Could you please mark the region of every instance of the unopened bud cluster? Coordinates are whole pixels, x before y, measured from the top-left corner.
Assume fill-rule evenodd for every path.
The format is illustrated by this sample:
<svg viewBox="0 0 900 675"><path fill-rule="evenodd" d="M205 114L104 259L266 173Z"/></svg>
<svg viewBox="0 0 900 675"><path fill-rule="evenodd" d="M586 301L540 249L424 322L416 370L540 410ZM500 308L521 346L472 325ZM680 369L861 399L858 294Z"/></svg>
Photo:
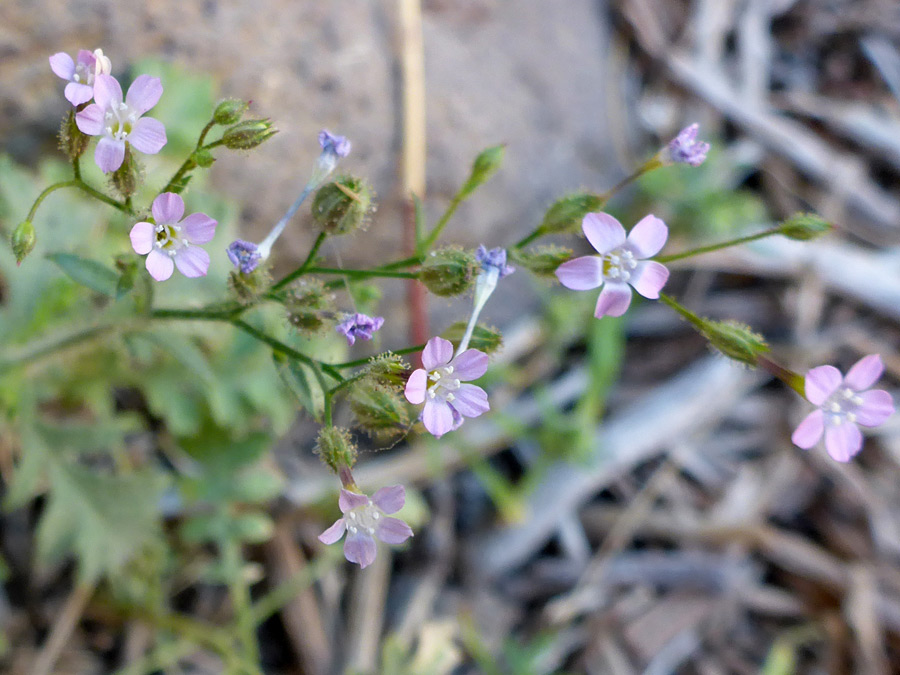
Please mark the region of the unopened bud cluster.
<svg viewBox="0 0 900 675"><path fill-rule="evenodd" d="M350 432L342 427L327 426L320 429L316 443L315 452L337 475L343 467L352 468L356 462L358 453L356 446L351 439Z"/></svg>
<svg viewBox="0 0 900 675"><path fill-rule="evenodd" d="M787 220L782 222L779 228L780 234L789 238L800 241L807 241L815 239L828 233L832 229L832 225L817 215L809 213L797 213Z"/></svg>
<svg viewBox="0 0 900 675"><path fill-rule="evenodd" d="M579 229L585 216L589 213L600 211L606 201L600 196L586 191L565 196L554 202L548 209L538 230L542 234L575 232Z"/></svg>
<svg viewBox="0 0 900 675"><path fill-rule="evenodd" d="M419 279L431 293L444 297L453 297L467 292L473 285L477 274L481 267L473 253L458 247L446 247L433 252L429 255L419 271Z"/></svg>
<svg viewBox="0 0 900 675"><path fill-rule="evenodd" d="M304 279L294 284L284 304L289 323L302 333L309 336L322 332L332 327L335 321L331 308L333 297L327 290L322 282L316 279Z"/></svg>
<svg viewBox="0 0 900 675"><path fill-rule="evenodd" d="M236 124L225 131L222 137L222 144L229 149L240 150L247 150L257 147L275 135L278 131L269 118L264 119L257 119L245 120Z"/></svg>
<svg viewBox="0 0 900 675"><path fill-rule="evenodd" d="M510 254L515 262L537 276L548 278L554 278L554 274L559 266L571 259L573 253L572 249L553 245L540 245L527 250L511 249Z"/></svg>
<svg viewBox="0 0 900 675"><path fill-rule="evenodd" d="M704 319L702 323L702 334L709 340L710 345L729 358L747 365L756 366L758 356L769 352L769 346L762 335L757 334L744 324L734 321L716 321Z"/></svg>
<svg viewBox="0 0 900 675"><path fill-rule="evenodd" d="M29 221L23 221L14 230L11 237L11 243L14 254L16 258L17 264L21 264L25 257L33 250L36 243L36 233L33 224Z"/></svg>
<svg viewBox="0 0 900 675"><path fill-rule="evenodd" d="M312 205L312 214L322 231L334 235L344 235L367 227L369 217L375 208L374 200L375 196L373 188L365 180L349 175L341 175L332 182L327 183L316 192Z"/></svg>

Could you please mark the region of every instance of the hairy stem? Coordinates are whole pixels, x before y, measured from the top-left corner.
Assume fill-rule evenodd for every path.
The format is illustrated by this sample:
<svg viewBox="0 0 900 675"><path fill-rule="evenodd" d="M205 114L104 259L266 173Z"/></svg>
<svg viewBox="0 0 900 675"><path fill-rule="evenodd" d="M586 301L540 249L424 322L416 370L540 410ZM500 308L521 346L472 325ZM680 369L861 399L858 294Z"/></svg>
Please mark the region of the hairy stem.
<svg viewBox="0 0 900 675"><path fill-rule="evenodd" d="M743 244L781 233L781 226L777 226L758 233L719 243L693 249L676 254L664 256L658 256L653 259L658 262L665 263L683 259Z"/></svg>

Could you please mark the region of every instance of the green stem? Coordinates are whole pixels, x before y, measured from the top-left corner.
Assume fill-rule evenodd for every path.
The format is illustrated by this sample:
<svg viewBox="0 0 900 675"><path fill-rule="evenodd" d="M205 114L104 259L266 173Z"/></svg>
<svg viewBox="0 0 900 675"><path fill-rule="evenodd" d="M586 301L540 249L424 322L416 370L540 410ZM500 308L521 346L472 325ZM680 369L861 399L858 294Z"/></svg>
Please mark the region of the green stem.
<svg viewBox="0 0 900 675"><path fill-rule="evenodd" d="M529 244L540 237L544 234L543 230L539 227L516 243L513 247L518 249L523 247Z"/></svg>
<svg viewBox="0 0 900 675"><path fill-rule="evenodd" d="M208 132L215 126L215 122L211 120L203 129L200 134L194 150L190 154L162 190L160 190L159 194L172 191L175 185L179 183L187 172L197 167L196 161L194 159L194 155L197 151L202 149L207 150L217 146L220 142L215 142L204 146L203 143Z"/></svg>
<svg viewBox="0 0 900 675"><path fill-rule="evenodd" d="M344 380L338 384L326 393L333 398L339 391L356 382L363 378L367 374L364 370L363 372L357 374Z"/></svg>
<svg viewBox="0 0 900 675"><path fill-rule="evenodd" d="M33 204L26 219L28 221L32 221L40 205L47 196L56 190L67 187L79 187L80 181L76 179L74 180L61 182L50 185L41 192Z"/></svg>
<svg viewBox="0 0 900 675"><path fill-rule="evenodd" d="M132 210L124 203L116 200L102 193L89 185L82 180L74 181L76 187L95 198L109 205L126 214L133 215Z"/></svg>
<svg viewBox="0 0 900 675"><path fill-rule="evenodd" d="M660 302L668 306L679 314L695 327L701 334L705 329L705 321L699 316L692 312L668 295L660 293L659 298Z"/></svg>
<svg viewBox="0 0 900 675"><path fill-rule="evenodd" d="M407 258L406 258L379 266L373 269L380 271L386 271L421 264L423 259L422 256L412 256Z"/></svg>
<svg viewBox="0 0 900 675"><path fill-rule="evenodd" d="M759 366L773 375L792 389L803 398L806 398L805 387L805 378L799 374L783 367L764 356L757 355L756 360Z"/></svg>
<svg viewBox="0 0 900 675"><path fill-rule="evenodd" d="M414 279L418 278L418 274L414 272L389 271L374 269L370 270L360 269L348 269L317 267L310 267L305 270L306 273L343 275L354 279L377 278L407 278Z"/></svg>
<svg viewBox="0 0 900 675"><path fill-rule="evenodd" d="M6 359L0 360L0 373L6 372L14 367L26 364L51 354L104 335L116 330L125 331L129 329L129 325L108 322L87 327L46 343L37 345Z"/></svg>
<svg viewBox="0 0 900 675"><path fill-rule="evenodd" d="M761 239L770 236L781 233L781 227L777 226L758 233L735 239L711 245L690 250L676 254L664 256L658 256L652 259L658 262L663 263L671 262L702 254L711 252Z"/></svg>
<svg viewBox="0 0 900 675"><path fill-rule="evenodd" d="M156 309L151 311L150 317L154 319L193 320L231 321L237 318L244 309L242 305L235 303L232 305L227 305L223 308L222 305L215 305L211 307L196 309Z"/></svg>
<svg viewBox="0 0 900 675"><path fill-rule="evenodd" d="M336 364L322 364L325 365L329 365L333 368L340 369L351 368L365 365L374 357L370 356L365 358L355 360ZM390 353L398 355L403 355L418 352L423 350L425 346L424 344L418 345L396 350L390 350Z"/></svg>
<svg viewBox="0 0 900 675"><path fill-rule="evenodd" d="M312 368L318 378L322 371L340 382L344 379L335 366L317 361L273 337L266 334L240 319L232 319L230 322L236 327L240 329L276 350L307 365ZM327 386L323 386L323 391L327 391Z"/></svg>
<svg viewBox="0 0 900 675"><path fill-rule="evenodd" d="M243 559L240 543L232 539L228 539L219 543L228 580L228 585L235 615L236 631L243 648L244 664L253 668L253 672L258 673L259 653L256 637L256 625L253 618L249 588L243 574Z"/></svg>
<svg viewBox="0 0 900 675"><path fill-rule="evenodd" d="M424 241L418 244L416 248L416 252L421 255L430 250L439 237L460 204L464 201L465 196L462 188L454 196L443 215Z"/></svg>
<svg viewBox="0 0 900 675"><path fill-rule="evenodd" d="M196 145L196 149L200 149L203 145L205 138L208 133L216 124L215 120L210 120L207 124L202 130L200 134Z"/></svg>
<svg viewBox="0 0 900 675"><path fill-rule="evenodd" d="M73 171L74 179L78 181L82 181L80 163L80 156L75 156L72 160Z"/></svg>
<svg viewBox="0 0 900 675"><path fill-rule="evenodd" d="M306 259L297 269L290 273L272 286L271 291L277 291L288 285L296 279L305 274L311 266L327 236L326 232L321 232L317 237Z"/></svg>

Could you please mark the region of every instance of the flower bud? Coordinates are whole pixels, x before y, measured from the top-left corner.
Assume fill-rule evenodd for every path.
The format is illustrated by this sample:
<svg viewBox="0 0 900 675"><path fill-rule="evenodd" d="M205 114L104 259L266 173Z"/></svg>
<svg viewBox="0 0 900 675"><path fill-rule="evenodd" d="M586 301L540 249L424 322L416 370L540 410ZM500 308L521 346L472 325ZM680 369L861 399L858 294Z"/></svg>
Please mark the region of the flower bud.
<svg viewBox="0 0 900 675"><path fill-rule="evenodd" d="M386 389L372 386L367 382L367 377L359 385L354 387L349 395L349 404L358 425L379 442L388 442L403 433L411 426L413 419L410 406L402 396L399 388Z"/></svg>
<svg viewBox="0 0 900 675"><path fill-rule="evenodd" d="M372 358L366 366L366 379L379 387L400 387L405 383L409 364L399 355L388 352Z"/></svg>
<svg viewBox="0 0 900 675"><path fill-rule="evenodd" d="M477 324L474 329L468 344L468 348L473 348L489 354L499 351L501 349L503 342L502 334L495 328L490 328L482 324ZM442 337L456 344L461 340L465 332L466 326L466 322L461 321L453 324L440 335Z"/></svg>
<svg viewBox="0 0 900 675"><path fill-rule="evenodd" d="M764 337L752 331L750 327L735 321L715 321L704 319L702 333L713 347L729 358L755 367L757 361L757 357L769 351L769 346L765 341Z"/></svg>
<svg viewBox="0 0 900 675"><path fill-rule="evenodd" d="M244 305L252 304L268 290L272 282L272 278L265 266L258 266L249 273L244 273L234 270L230 272L228 280L228 287L235 300Z"/></svg>
<svg viewBox="0 0 900 675"><path fill-rule="evenodd" d="M606 201L601 196L586 192L582 192L562 197L552 204L547 211L541 224L538 229L541 234L570 232L579 231L584 217L588 213L600 211Z"/></svg>
<svg viewBox="0 0 900 675"><path fill-rule="evenodd" d="M126 144L124 158L121 166L112 173L110 180L115 189L124 197L131 197L137 190L139 174L140 170L132 152L129 144Z"/></svg>
<svg viewBox="0 0 900 675"><path fill-rule="evenodd" d="M277 133L270 119L254 119L240 122L226 130L222 138L222 142L228 149L243 150L252 149L260 145Z"/></svg>
<svg viewBox="0 0 900 675"><path fill-rule="evenodd" d="M510 253L514 261L537 276L552 278L558 266L569 260L574 252L570 249L553 245L536 246L528 250L511 249Z"/></svg>
<svg viewBox="0 0 900 675"><path fill-rule="evenodd" d="M329 309L333 297L325 288L321 281L314 279L302 279L294 285L284 303L289 323L302 333L308 336L330 329L335 324L335 317Z"/></svg>
<svg viewBox="0 0 900 675"><path fill-rule="evenodd" d="M473 253L457 247L447 247L431 253L421 267L419 273L419 279L427 288L433 294L444 297L450 297L462 294L471 288L481 267Z"/></svg>
<svg viewBox="0 0 900 675"><path fill-rule="evenodd" d="M249 106L248 102L238 99L226 99L219 103L214 112L213 117L213 121L219 125L233 125L240 121L243 115L247 110Z"/></svg>
<svg viewBox="0 0 900 675"><path fill-rule="evenodd" d="M349 431L339 427L327 426L320 429L316 442L315 453L320 456L323 462L338 475L342 466L352 468L355 464L357 457L357 449L351 438Z"/></svg>
<svg viewBox="0 0 900 675"><path fill-rule="evenodd" d="M196 165L202 168L210 168L215 161L215 158L209 150L205 149L197 149L192 155L192 159Z"/></svg>
<svg viewBox="0 0 900 675"><path fill-rule="evenodd" d="M29 221L23 221L14 230L11 237L11 245L17 262L19 266L26 256L34 249L36 242L36 233L33 224Z"/></svg>
<svg viewBox="0 0 900 675"><path fill-rule="evenodd" d="M71 108L62 122L59 133L59 148L69 159L73 161L80 157L85 151L91 138L78 129L75 119L75 110Z"/></svg>
<svg viewBox="0 0 900 675"><path fill-rule="evenodd" d="M460 191L460 197L465 198L472 194L477 188L491 178L494 173L500 168L505 154L505 145L500 144L483 150L476 158L472 166L470 175Z"/></svg>
<svg viewBox="0 0 900 675"><path fill-rule="evenodd" d="M366 228L368 218L374 210L374 190L366 181L349 175L342 175L332 182L325 184L316 192L311 208L313 217L325 233L340 235Z"/></svg>
<svg viewBox="0 0 900 675"><path fill-rule="evenodd" d="M779 228L781 234L791 239L802 241L807 241L815 239L829 232L833 226L816 214L808 213L797 213L790 218L782 222Z"/></svg>

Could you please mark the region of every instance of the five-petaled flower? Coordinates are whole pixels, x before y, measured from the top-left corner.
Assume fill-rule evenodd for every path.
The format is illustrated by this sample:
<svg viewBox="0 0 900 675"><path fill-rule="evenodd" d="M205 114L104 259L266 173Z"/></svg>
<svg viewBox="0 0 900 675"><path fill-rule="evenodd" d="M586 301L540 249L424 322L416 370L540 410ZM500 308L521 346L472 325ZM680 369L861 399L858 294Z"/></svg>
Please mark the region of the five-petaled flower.
<svg viewBox="0 0 900 675"><path fill-rule="evenodd" d="M91 100L94 96L94 83L97 75L109 75L111 71L111 64L108 58L103 55L102 49L98 48L92 52L83 49L79 51L75 60L65 52L60 52L49 57L51 69L56 75L68 82L64 91L65 98L75 107Z"/></svg>
<svg viewBox="0 0 900 675"><path fill-rule="evenodd" d="M343 516L317 537L323 544L332 544L338 541L346 531L347 535L344 545L344 555L348 561L359 564L362 569L373 563L376 556L376 537L386 544L400 544L413 535L412 529L402 520L386 516L400 511L405 501L405 489L401 484L379 489L371 498L363 494L342 489L339 498L339 506Z"/></svg>
<svg viewBox="0 0 900 675"><path fill-rule="evenodd" d="M667 240L668 230L663 221L650 214L638 222L627 235L622 225L613 217L605 213L588 213L583 220L582 229L589 242L600 255L583 256L567 262L557 268L556 275L563 285L573 290L588 290L603 286L595 310L595 317L612 316L621 316L628 310L632 296L631 286L641 295L649 299L657 299L669 276L667 268L661 264L646 259L656 255L662 248Z"/></svg>
<svg viewBox="0 0 900 675"><path fill-rule="evenodd" d="M665 159L675 163L684 163L696 167L701 165L705 160L710 147L709 143L697 140L699 125L695 123L683 129L672 139L664 150Z"/></svg>
<svg viewBox="0 0 900 675"><path fill-rule="evenodd" d="M147 254L146 267L151 276L158 281L164 281L171 277L175 265L185 277L200 277L206 275L210 264L209 254L197 245L211 241L214 235L217 221L202 213L194 213L182 219L185 209L183 199L175 193L167 192L159 195L154 201L151 207L154 223L140 222L134 225L130 233L133 248L139 255Z"/></svg>
<svg viewBox="0 0 900 675"><path fill-rule="evenodd" d="M893 399L887 391L870 389L885 370L880 356L876 354L861 358L844 377L838 369L830 365L819 366L808 371L805 377L805 392L807 400L818 408L808 414L792 434L793 443L806 450L817 444L824 434L826 450L833 459L840 462L847 462L861 449L863 438L858 426L875 427L885 422L894 411Z"/></svg>
<svg viewBox="0 0 900 675"><path fill-rule="evenodd" d="M357 339L371 340L374 333L381 328L384 322L384 317L370 317L359 312L349 315L342 321L336 325L336 330L346 337L348 345L353 345Z"/></svg>
<svg viewBox="0 0 900 675"><path fill-rule="evenodd" d="M108 75L99 74L94 83L94 103L76 114L76 122L79 129L87 135L101 136L95 151L95 161L104 173L117 170L123 163L127 143L143 154L157 154L167 141L164 125L158 120L142 116L158 102L163 90L160 78L142 74L133 81L123 101L121 86L116 79Z"/></svg>
<svg viewBox="0 0 900 675"><path fill-rule="evenodd" d="M464 417L474 418L479 416L490 409L486 392L480 387L464 382L482 377L488 368L488 358L485 353L475 349L467 349L454 358L452 342L439 337L433 337L428 341L422 354L423 368L417 369L410 375L405 388L405 396L409 402L417 405L424 402L422 421L427 430L436 437L458 428L463 422Z"/></svg>

